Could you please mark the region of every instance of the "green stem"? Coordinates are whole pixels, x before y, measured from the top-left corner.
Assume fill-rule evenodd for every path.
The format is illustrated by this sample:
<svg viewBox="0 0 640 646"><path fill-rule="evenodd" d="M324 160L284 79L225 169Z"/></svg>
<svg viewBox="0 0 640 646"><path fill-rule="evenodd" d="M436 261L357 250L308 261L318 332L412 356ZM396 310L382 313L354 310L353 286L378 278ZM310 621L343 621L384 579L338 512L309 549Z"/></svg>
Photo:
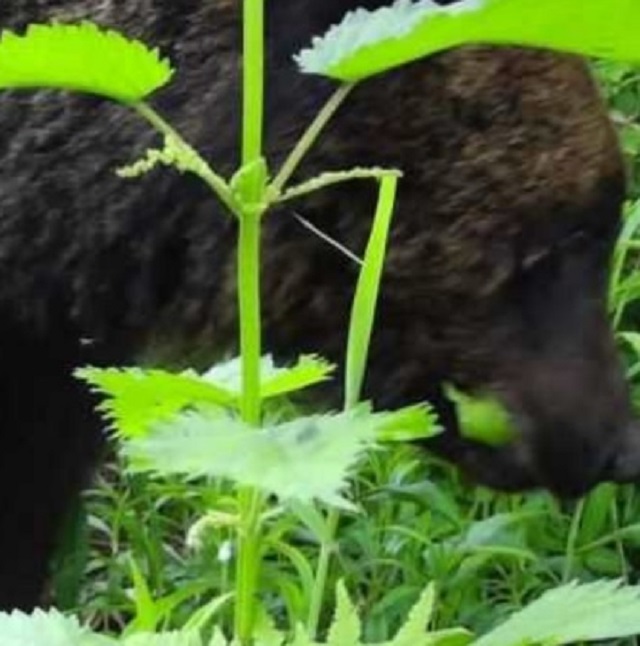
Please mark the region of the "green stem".
<svg viewBox="0 0 640 646"><path fill-rule="evenodd" d="M232 213L238 213L238 206L234 200L227 182L220 176L214 172L207 162L202 158L198 152L189 145L183 137L152 108L147 104L143 102L132 105L137 113L148 122L157 131L165 137L170 139L180 146L185 153L192 161L189 170L199 176L212 190Z"/></svg>
<svg viewBox="0 0 640 646"><path fill-rule="evenodd" d="M315 639L317 635L323 603L326 585L327 580L332 557L335 550L335 538L337 531L340 518L340 513L335 507L329 511L327 518L327 536L321 541L320 552L311 595L307 625L308 634L311 639Z"/></svg>
<svg viewBox="0 0 640 646"><path fill-rule="evenodd" d="M255 426L260 425L260 377L261 331L260 278L260 213L242 212L239 223L238 284L240 331L240 341L242 361L242 381L241 414L244 421Z"/></svg>
<svg viewBox="0 0 640 646"><path fill-rule="evenodd" d="M629 583L629 569L626 557L624 543L620 537L621 525L618 512L616 496L615 495L611 497L610 504L610 513L612 522L614 529L615 543L616 551L618 555L621 570L625 582Z"/></svg>
<svg viewBox="0 0 640 646"><path fill-rule="evenodd" d="M262 153L264 106L264 0L244 0L243 13L243 113L242 166L246 165L260 158Z"/></svg>
<svg viewBox="0 0 640 646"><path fill-rule="evenodd" d="M354 83L340 85L314 119L287 158L270 186L270 193L275 196L279 195L297 168L301 161L315 142L321 132L347 97L355 85Z"/></svg>
<svg viewBox="0 0 640 646"><path fill-rule="evenodd" d="M260 376L261 336L260 279L260 224L262 212L249 206L261 203L263 195L249 195L239 211L239 236L237 265L242 377L241 416L245 422L257 427L261 421ZM264 106L264 0L243 0L243 107L242 162L243 167L256 162L262 157L262 149ZM252 640L256 614L256 598L259 577L262 540L260 522L263 497L255 488L247 487L239 491L239 510L240 520L236 577L235 638L242 646L248 646ZM256 193L264 188L256 184Z"/></svg>
<svg viewBox="0 0 640 646"><path fill-rule="evenodd" d="M577 544L585 507L585 500L581 499L577 504L572 517L567 542L566 549L565 564L563 569L562 582L565 583L569 582L572 576L576 558Z"/></svg>
<svg viewBox="0 0 640 646"><path fill-rule="evenodd" d="M240 231L238 253L238 284L242 375L241 415L244 421L258 427L261 420L260 380L261 335L260 314L260 225L261 213L249 211L241 212L239 220ZM253 632L261 548L260 519L262 496L254 488L242 488L239 494L239 512L240 518L236 588L235 636L243 646L250 643Z"/></svg>
<svg viewBox="0 0 640 646"><path fill-rule="evenodd" d="M236 577L235 637L239 644L245 646L252 643L256 614L256 593L258 588L261 556L262 541L260 520L263 498L259 491L253 488L246 487L239 490L239 511L241 522L239 529Z"/></svg>

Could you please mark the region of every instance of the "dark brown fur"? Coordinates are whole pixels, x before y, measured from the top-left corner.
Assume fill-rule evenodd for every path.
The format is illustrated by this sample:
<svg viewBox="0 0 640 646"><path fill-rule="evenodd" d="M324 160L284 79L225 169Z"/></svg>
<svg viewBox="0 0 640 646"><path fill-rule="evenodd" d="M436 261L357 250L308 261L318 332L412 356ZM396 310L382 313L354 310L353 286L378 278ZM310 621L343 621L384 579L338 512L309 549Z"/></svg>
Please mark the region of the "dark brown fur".
<svg viewBox="0 0 640 646"><path fill-rule="evenodd" d="M605 314L606 271L620 218L625 183L617 143L603 104L584 63L571 57L536 51L475 47L444 53L359 86L300 170L299 177L358 165L400 167L404 172L385 275L367 389L380 407L428 399L437 403L448 429L431 447L455 459L479 480L504 489L546 486L561 494L578 495L601 479L627 479L638 474L638 456L627 392ZM101 435L87 395L70 377L71 368L82 363L127 363L161 345L174 356L201 343L212 356L235 344L234 223L195 179L161 170L135 183L116 179L111 171L157 141L131 113L92 98L17 92L0 100L0 358L0 405L5 425L0 467L0 606L31 606L36 600L59 519L97 455ZM175 0L45 1L11 0L0 5L0 25L15 27L52 17L67 20L87 17L160 45L180 69L174 83L154 103L225 175L236 168L239 137L239 3L225 0ZM265 347L283 357L313 351L340 360L357 266L295 222L294 209L358 253L364 246L374 204L373 187L355 182L272 213L264 224ZM329 82L299 75L290 56L355 4L344 0L278 0L270 4L267 152L274 170L333 89ZM442 383L499 395L520 427L521 439L508 449L494 450L460 439Z"/></svg>

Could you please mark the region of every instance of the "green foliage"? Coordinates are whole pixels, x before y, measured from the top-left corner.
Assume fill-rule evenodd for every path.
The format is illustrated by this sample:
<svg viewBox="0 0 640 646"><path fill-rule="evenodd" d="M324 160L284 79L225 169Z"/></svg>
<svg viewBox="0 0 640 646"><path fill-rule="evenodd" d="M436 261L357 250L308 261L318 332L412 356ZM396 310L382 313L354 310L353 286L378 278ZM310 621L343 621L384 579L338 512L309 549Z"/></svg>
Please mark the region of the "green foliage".
<svg viewBox="0 0 640 646"><path fill-rule="evenodd" d="M366 407L358 407L339 414L298 417L290 422L255 429L238 418L218 409L205 409L185 413L168 422L161 422L147 435L128 438L123 444L123 452L130 461L130 467L134 472L145 471L163 475L180 474L190 477L205 476L227 478L238 484L256 487L285 500L309 501L315 499L334 506L352 507L339 493L346 487L346 477L364 450L373 445L379 434L389 437L397 433L416 437L430 433L432 420L427 409L416 407L394 413L370 414Z"/></svg>
<svg viewBox="0 0 640 646"><path fill-rule="evenodd" d="M99 409L117 432L124 437L134 438L148 434L152 425L169 419L186 409L214 407L238 410L241 388L241 366L239 358L217 365L201 375L190 369L178 374L155 369L145 370L138 368L84 368L76 370L75 375L89 384L94 391L106 396ZM334 369L333 365L316 356L303 356L290 368L275 367L271 356L264 356L261 362L262 385L261 392L262 400L278 397L327 380Z"/></svg>
<svg viewBox="0 0 640 646"><path fill-rule="evenodd" d="M133 438L148 435L151 425L170 419L185 408L211 406L228 407L237 406L237 394L200 377L191 371L176 375L160 370L143 370L138 368L116 369L83 368L76 371L76 376L90 384L94 390L108 396L98 408L120 436Z"/></svg>
<svg viewBox="0 0 640 646"><path fill-rule="evenodd" d="M561 3L551 0L467 0L442 8L427 0L417 1L397 0L393 6L369 11L358 9L348 14L339 25L333 27L324 37L315 39L311 48L302 51L297 58L302 72L326 75L344 81L356 81L437 52L467 43L507 44L543 47L585 55L640 63L640 45L636 37L640 30L640 6L633 0L565 0Z"/></svg>
<svg viewBox="0 0 640 646"><path fill-rule="evenodd" d="M283 499L311 500L316 499L342 506L349 506L339 493L345 487L347 474L365 448L375 441L375 417L354 412L333 415L301 417L287 423L256 429L238 419L210 410L186 413L167 424L162 424L148 436L132 439L124 443L123 450L130 461L130 467L136 471L149 471L161 474L205 475L228 478L239 484L258 487Z"/></svg>
<svg viewBox="0 0 640 646"><path fill-rule="evenodd" d="M31 616L16 610L10 614L0 612L0 642L4 646L99 646L113 646L115 641L96 635L80 625L76 619L66 617L55 610L47 612L37 609Z"/></svg>
<svg viewBox="0 0 640 646"><path fill-rule="evenodd" d="M360 398L373 326L389 231L392 219L398 180L397 176L389 175L382 178L380 182L378 202L371 232L359 277L353 302L349 326L345 374L345 406L348 408L356 405Z"/></svg>
<svg viewBox="0 0 640 646"><path fill-rule="evenodd" d="M435 431L437 422L427 405L378 415L358 403L365 367L398 172L361 168L322 174L290 189L286 185L301 159L350 89L341 87L314 122L271 184L261 149L262 115L261 49L262 0L245 0L248 42L243 163L228 182L221 177L142 100L172 75L168 64L138 44L86 24L78 27L32 27L23 38L6 32L0 44L0 87L53 87L97 93L133 106L164 137L165 147L120 172L135 177L159 165L172 165L200 176L238 219L241 231L239 251L242 357L200 375L190 371L176 376L159 371L83 369L78 375L108 397L101 409L125 439L125 452L139 469L188 475L145 482L128 473L112 477L93 498L92 526L101 539L87 568L105 578L78 606L99 625L128 626L118 641L95 635L56 613L0 615L0 642L8 646L45 643L49 646L226 646L230 618L226 606L235 588L236 644L254 640L257 646L316 646L316 634L328 631L326 644L359 644L467 646L472 635L453 626L463 621L480 633L552 585L577 577L625 575L625 551L640 548L640 501L634 491L602 488L572 510L560 509L543 496L503 497L467 489L436 461L425 465L406 450L372 451L355 487L360 515L324 514L311 500L350 507L343 495L353 464L375 440L417 439ZM327 380L333 368L317 358L303 357L293 368L275 368L270 357L260 359L258 268L260 219L270 206L337 182L371 178L382 182L381 197L354 303L348 353L346 412L277 423L261 409L263 402ZM472 0L447 8L406 0L376 12L358 11L299 58L307 70L347 79L358 79L460 42L526 43L638 60L638 8L630 0L578 1ZM561 588L545 596L478 641L497 645L594 639L637 633L638 591L605 583ZM630 208L615 262L611 304L617 323L629 326L640 290L634 270L638 262L637 205ZM495 432L510 430L509 421L494 402L459 396L457 403L465 431L493 441ZM602 67L616 100L627 99L635 77L627 68ZM625 111L626 153L638 153L637 115ZM329 618L326 590L338 585L338 600L333 624ZM199 538L184 550L184 529L193 523ZM276 494L289 504L275 507L255 488ZM437 583L440 600L435 604L431 587L418 598L426 579ZM636 350L637 338L629 331L620 334L628 349ZM249 486L236 489L207 476L221 476ZM201 637L214 618L217 625L210 641ZM630 373L640 367L637 354L630 353ZM113 60L124 73L112 76ZM145 633L176 628L182 632Z"/></svg>
<svg viewBox="0 0 640 646"><path fill-rule="evenodd" d="M548 646L586 641L597 641L638 634L640 630L640 590L636 587L625 587L609 580L580 585L574 583L556 588L547 592L493 631L474 642L474 646L512 646L520 644L544 644Z"/></svg>
<svg viewBox="0 0 640 646"><path fill-rule="evenodd" d="M330 378L335 369L334 365L315 355L304 355L298 358L296 363L288 367L276 367L271 356L266 354L261 361L261 384L260 395L262 399L266 399L283 396L323 382ZM202 377L208 382L219 383L239 396L241 391L241 363L239 357L214 366Z"/></svg>
<svg viewBox="0 0 640 646"><path fill-rule="evenodd" d="M157 51L152 51L138 41L127 39L117 32L102 30L89 22L78 25L30 25L23 36L7 31L2 32L0 39L0 88L54 88L96 94L127 104L138 103L170 80L173 72L168 62L160 59Z"/></svg>

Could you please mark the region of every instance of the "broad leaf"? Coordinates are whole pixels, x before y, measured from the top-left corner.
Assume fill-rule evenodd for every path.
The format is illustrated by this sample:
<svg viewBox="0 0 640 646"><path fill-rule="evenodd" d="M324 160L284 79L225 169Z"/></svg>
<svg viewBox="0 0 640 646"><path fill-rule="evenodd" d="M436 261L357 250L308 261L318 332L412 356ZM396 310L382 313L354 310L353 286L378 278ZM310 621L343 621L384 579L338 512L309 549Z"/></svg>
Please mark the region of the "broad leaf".
<svg viewBox="0 0 640 646"><path fill-rule="evenodd" d="M173 74L169 62L160 59L157 51L149 49L139 41L126 39L123 35L113 31L103 30L91 23L86 22L79 25L31 25L23 36L5 30L0 37L0 88L50 88L90 93L106 97L127 104L140 102L150 94L168 82Z"/></svg>
<svg viewBox="0 0 640 646"><path fill-rule="evenodd" d="M55 610L45 612L37 608L30 616L17 610L11 613L0 613L0 644L6 646L115 646L116 642L108 638L97 635L82 627L75 618L65 616Z"/></svg>
<svg viewBox="0 0 640 646"><path fill-rule="evenodd" d="M301 52L296 58L303 72L321 74L345 81L359 80L434 53L467 43L521 45L549 48L586 55L640 63L640 4L635 0L526 0L466 0L447 6L439 6L430 0L397 0L392 6L370 11L361 9L348 13L340 24L330 29L324 37L314 39L312 47Z"/></svg>
<svg viewBox="0 0 640 646"><path fill-rule="evenodd" d="M289 367L276 367L271 355L266 355L261 358L261 399L267 399L294 392L329 379L335 369L334 365L315 355L304 355L298 358L297 363ZM229 361L216 365L201 376L205 381L222 385L239 396L241 391L241 365L240 358L235 358Z"/></svg>
<svg viewBox="0 0 640 646"><path fill-rule="evenodd" d="M640 634L640 587L620 585L611 581L600 581L581 585L573 583L556 588L546 593L492 631L474 642L472 646L513 646L519 644L544 644L550 646L568 643L611 639Z"/></svg>
<svg viewBox="0 0 640 646"><path fill-rule="evenodd" d="M366 447L372 445L375 440L377 417L354 411L333 415L303 417L288 423L261 429L249 426L236 417L209 410L184 413L169 422L160 424L150 435L125 441L123 451L130 461L130 468L135 471L147 471L159 474L184 474L190 476L208 476L228 478L240 484L257 487L285 499L306 501L316 499L335 505L351 507L341 494L346 484L350 470Z"/></svg>
<svg viewBox="0 0 640 646"><path fill-rule="evenodd" d="M137 368L120 369L112 368L84 368L76 371L75 375L89 384L93 390L108 396L98 408L118 433L124 437L137 437L146 435L154 424L167 420L185 409L206 406L235 406L237 399L235 393L201 378L195 373L174 374L159 370L145 370Z"/></svg>

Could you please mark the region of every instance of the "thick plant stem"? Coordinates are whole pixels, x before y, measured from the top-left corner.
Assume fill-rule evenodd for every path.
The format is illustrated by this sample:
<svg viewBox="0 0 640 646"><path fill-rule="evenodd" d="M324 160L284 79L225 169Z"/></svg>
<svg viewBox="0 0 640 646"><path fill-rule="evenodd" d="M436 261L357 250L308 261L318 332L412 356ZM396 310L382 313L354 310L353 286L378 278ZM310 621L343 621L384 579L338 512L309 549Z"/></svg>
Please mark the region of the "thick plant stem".
<svg viewBox="0 0 640 646"><path fill-rule="evenodd" d="M244 421L257 427L260 423L261 414L260 397L260 363L261 349L259 268L260 256L260 213L248 211L241 214L238 259L238 281L243 388L241 402L241 414ZM260 515L263 497L253 488L243 488L239 494L239 511L240 517L236 587L235 635L242 645L250 643L255 617L256 595L260 562Z"/></svg>
<svg viewBox="0 0 640 646"><path fill-rule="evenodd" d="M260 224L262 213L252 205L261 203L262 194L247 195L239 211L239 236L237 266L242 376L241 416L246 423L259 427L261 420L260 375L261 340L260 275ZM242 165L246 167L259 161L262 157L264 86L264 0L244 0L243 23L244 31ZM242 488L239 493L239 529L236 577L235 640L243 646L248 646L252 640L255 621L261 550L260 518L263 501L261 494L253 488ZM264 189L256 183L256 194Z"/></svg>
<svg viewBox="0 0 640 646"><path fill-rule="evenodd" d="M242 360L242 385L241 414L244 421L256 427L260 424L260 373L261 337L260 276L260 213L244 212L240 218L238 262L238 288L240 328L240 340Z"/></svg>
<svg viewBox="0 0 640 646"><path fill-rule="evenodd" d="M246 165L260 158L262 154L264 104L264 0L244 0L243 23L243 127L242 150L242 164Z"/></svg>

